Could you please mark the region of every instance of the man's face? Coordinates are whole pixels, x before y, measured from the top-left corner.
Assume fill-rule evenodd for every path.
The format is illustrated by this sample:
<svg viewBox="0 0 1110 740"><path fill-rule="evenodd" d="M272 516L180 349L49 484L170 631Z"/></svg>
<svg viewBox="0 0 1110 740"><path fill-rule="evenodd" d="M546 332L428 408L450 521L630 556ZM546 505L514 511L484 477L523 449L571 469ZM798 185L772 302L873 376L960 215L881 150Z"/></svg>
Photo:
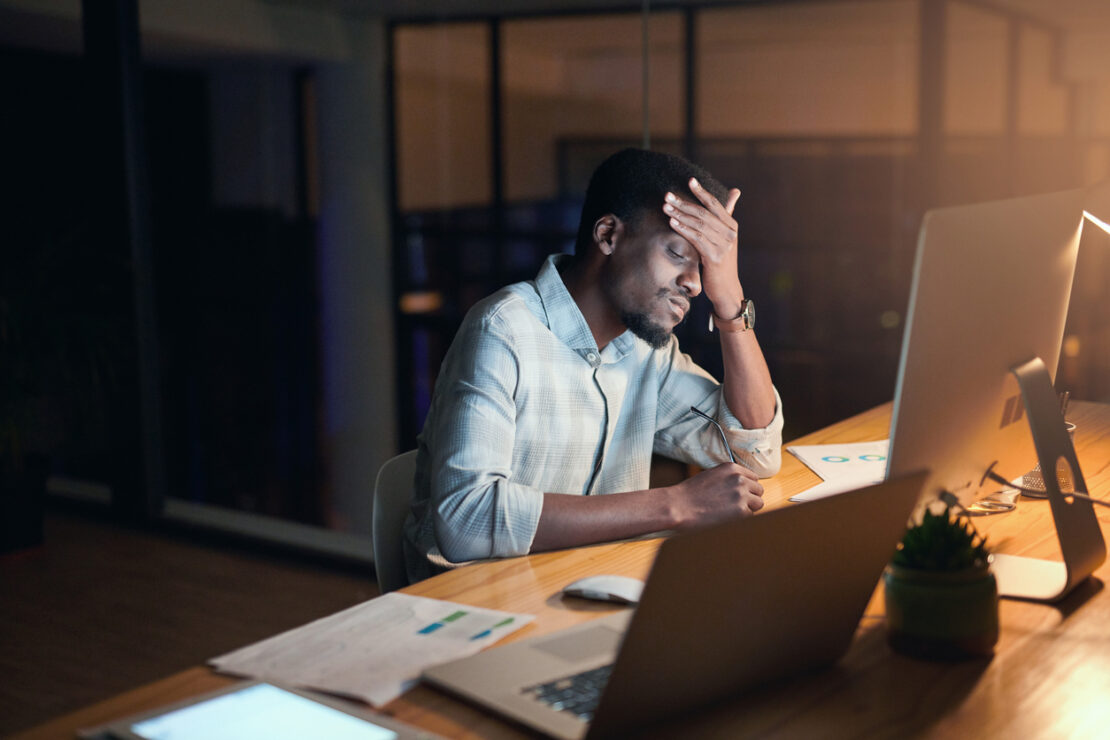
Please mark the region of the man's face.
<svg viewBox="0 0 1110 740"><path fill-rule="evenodd" d="M632 224L625 221L606 266L603 285L607 297L627 327L656 349L666 345L673 330L688 314L691 299L701 292L700 269L700 256L693 246L669 227L662 214L642 213Z"/></svg>

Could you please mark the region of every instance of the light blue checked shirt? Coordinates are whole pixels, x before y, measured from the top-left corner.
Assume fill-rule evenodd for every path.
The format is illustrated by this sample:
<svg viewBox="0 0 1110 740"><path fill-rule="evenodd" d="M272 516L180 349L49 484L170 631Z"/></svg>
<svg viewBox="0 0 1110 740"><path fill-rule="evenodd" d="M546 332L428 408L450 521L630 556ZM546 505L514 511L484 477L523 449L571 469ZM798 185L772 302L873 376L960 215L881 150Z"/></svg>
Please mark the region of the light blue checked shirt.
<svg viewBox="0 0 1110 740"><path fill-rule="evenodd" d="M692 405L715 417L723 427L738 461L765 478L780 469L783 416L777 390L775 417L766 429L745 430L726 406L720 384L679 350L677 338L658 351L627 331L599 351L589 327L560 277L557 255L548 258L535 280L510 285L475 305L466 316L441 367L430 412L419 440L412 509L405 526L406 565L412 582L475 559L524 555L530 551L546 492L593 495L648 489L652 452L708 468L728 460L716 428L689 411Z"/></svg>

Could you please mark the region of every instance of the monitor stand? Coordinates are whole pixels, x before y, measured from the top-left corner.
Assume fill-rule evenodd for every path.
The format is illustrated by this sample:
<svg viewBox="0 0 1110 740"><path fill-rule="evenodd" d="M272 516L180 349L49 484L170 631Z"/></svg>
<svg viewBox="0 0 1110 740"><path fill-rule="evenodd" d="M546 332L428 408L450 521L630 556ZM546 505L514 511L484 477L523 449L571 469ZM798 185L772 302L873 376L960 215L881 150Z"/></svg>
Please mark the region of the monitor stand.
<svg viewBox="0 0 1110 740"><path fill-rule="evenodd" d="M1058 465L1068 464L1075 491L1086 494L1088 490L1069 434L1066 429L1048 371L1039 357L1011 368L1020 386L1064 562L995 553L992 565L997 581L1000 596L1047 602L1059 601L1095 571L1105 560L1106 548L1092 502L1061 493L1057 473Z"/></svg>

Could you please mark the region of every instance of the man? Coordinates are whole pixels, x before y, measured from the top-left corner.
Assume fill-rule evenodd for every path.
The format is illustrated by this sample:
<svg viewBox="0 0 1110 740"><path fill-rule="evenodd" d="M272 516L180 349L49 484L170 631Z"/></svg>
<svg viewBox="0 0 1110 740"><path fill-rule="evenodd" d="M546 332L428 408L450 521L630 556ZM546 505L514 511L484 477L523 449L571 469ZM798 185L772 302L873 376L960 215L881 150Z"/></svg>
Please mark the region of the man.
<svg viewBox="0 0 1110 740"><path fill-rule="evenodd" d="M406 567L413 582L472 559L513 556L701 525L726 517L750 515L762 506L760 477L775 474L781 463L781 404L751 326L754 317L737 272L738 225L731 215L741 193L725 189L706 172L681 158L631 148L611 156L591 176L574 254L550 256L534 281L510 285L472 307L445 358L419 445L413 506L405 531ZM691 300L703 291L711 303L720 336L725 377L722 385L680 352L672 330L687 315ZM706 468L703 472L673 487L647 489L652 451ZM690 410L692 406L718 420L740 464L731 463L718 430Z"/></svg>

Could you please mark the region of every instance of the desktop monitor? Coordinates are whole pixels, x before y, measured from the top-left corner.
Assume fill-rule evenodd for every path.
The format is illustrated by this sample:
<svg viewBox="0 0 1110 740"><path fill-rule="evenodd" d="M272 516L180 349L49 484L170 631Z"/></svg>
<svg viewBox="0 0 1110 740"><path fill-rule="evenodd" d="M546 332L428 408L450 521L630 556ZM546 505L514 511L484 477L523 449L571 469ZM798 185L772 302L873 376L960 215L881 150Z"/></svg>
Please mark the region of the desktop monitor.
<svg viewBox="0 0 1110 740"><path fill-rule="evenodd" d="M1010 480L1032 469L1037 459L1021 392L1011 368L1038 356L1054 377L1058 362L1080 237L1083 192L1079 190L928 211L920 231L895 393L887 477L921 469L930 470L923 496L933 500L943 489L954 493L965 506L1000 486L983 478L989 467Z"/></svg>

